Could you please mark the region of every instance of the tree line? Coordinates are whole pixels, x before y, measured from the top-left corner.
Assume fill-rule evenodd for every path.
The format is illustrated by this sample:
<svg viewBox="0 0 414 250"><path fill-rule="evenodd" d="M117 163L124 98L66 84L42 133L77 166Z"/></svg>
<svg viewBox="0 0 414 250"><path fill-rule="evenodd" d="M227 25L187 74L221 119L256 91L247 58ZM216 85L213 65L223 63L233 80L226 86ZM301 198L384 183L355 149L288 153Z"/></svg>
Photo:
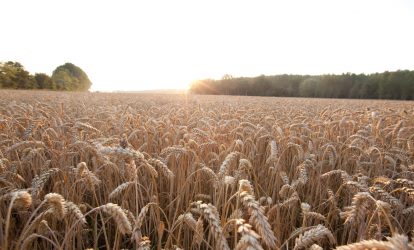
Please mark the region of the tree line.
<svg viewBox="0 0 414 250"><path fill-rule="evenodd" d="M26 70L21 63L9 61L7 62L0 62L0 88L13 89L47 89L52 90L75 91L86 91L90 88L92 84L87 75L81 68L71 63L66 63L56 68L50 76L44 73L36 73L33 75Z"/></svg>
<svg viewBox="0 0 414 250"><path fill-rule="evenodd" d="M393 72L388 72L369 74L355 74L349 73L338 75L332 75L334 74L313 76L309 75L281 75L267 76L263 75L256 77L239 77L235 78L230 75L225 75L221 80L206 79L193 82L190 88L191 92L197 94L228 95L272 96L287 97L307 97L330 98L382 99L389 99L414 100L414 71L406 70L400 70Z"/></svg>

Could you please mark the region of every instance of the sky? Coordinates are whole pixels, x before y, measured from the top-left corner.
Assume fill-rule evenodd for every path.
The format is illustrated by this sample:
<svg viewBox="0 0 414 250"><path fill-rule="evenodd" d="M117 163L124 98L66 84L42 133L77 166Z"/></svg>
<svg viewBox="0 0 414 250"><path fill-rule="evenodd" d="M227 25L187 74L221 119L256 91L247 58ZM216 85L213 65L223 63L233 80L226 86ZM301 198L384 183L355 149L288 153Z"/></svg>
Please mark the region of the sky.
<svg viewBox="0 0 414 250"><path fill-rule="evenodd" d="M0 0L1 24L0 35L0 61L19 61L30 73L41 72L51 74L57 66L70 62L80 67L86 72L93 83L92 89L100 91L166 89L186 88L193 80L210 78L219 79L226 74L237 76L250 76L284 74L370 73L406 69L414 70L414 0L295 0L277 1L211 0L207 1L159 0L144 1L132 0L107 1L79 0L64 1L60 0Z"/></svg>

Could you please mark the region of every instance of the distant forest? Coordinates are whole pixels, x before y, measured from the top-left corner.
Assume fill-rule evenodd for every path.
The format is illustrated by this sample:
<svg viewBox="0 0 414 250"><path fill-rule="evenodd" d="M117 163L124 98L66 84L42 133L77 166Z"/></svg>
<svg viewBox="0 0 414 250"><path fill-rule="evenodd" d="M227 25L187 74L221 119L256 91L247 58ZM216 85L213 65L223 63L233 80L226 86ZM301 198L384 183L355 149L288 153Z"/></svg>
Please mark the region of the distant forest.
<svg viewBox="0 0 414 250"><path fill-rule="evenodd" d="M214 80L210 79L194 81L190 88L191 92L197 94L230 95L267 96L293 97L343 98L368 99L389 99L414 100L414 71L406 70L398 70L400 71L369 74L352 74L350 73L338 75L319 75L315 76L307 75L281 75L267 76L263 75L256 77L233 77L230 75L226 75L220 80Z"/></svg>

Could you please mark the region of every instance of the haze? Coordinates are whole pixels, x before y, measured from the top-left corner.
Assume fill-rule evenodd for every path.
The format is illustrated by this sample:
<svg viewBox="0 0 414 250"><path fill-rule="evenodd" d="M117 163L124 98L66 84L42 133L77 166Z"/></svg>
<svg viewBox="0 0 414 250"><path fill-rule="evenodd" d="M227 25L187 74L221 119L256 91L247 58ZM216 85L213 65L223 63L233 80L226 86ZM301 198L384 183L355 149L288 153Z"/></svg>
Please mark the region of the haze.
<svg viewBox="0 0 414 250"><path fill-rule="evenodd" d="M42 72L50 74L57 66L67 62L75 63L86 72L93 83L92 89L105 91L116 90L136 90L186 88L192 80L208 78L221 78L225 73L237 76L253 76L263 74L316 74L349 72L360 73L381 72L387 70L414 69L414 6L413 1L380 1L376 0L352 1L206 1L45 1L0 1L2 23L0 45L0 61L19 61L31 72Z"/></svg>

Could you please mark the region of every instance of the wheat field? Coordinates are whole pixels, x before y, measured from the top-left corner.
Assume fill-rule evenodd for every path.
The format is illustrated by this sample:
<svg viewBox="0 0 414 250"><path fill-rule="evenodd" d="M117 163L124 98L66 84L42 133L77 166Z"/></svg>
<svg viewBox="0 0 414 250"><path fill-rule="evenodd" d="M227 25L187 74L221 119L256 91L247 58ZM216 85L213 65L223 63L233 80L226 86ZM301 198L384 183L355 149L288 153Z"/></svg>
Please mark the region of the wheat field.
<svg viewBox="0 0 414 250"><path fill-rule="evenodd" d="M139 94L78 93L16 91L0 91L0 249L279 249L414 249L412 240L414 225L414 103L398 101L346 100L282 98Z"/></svg>

